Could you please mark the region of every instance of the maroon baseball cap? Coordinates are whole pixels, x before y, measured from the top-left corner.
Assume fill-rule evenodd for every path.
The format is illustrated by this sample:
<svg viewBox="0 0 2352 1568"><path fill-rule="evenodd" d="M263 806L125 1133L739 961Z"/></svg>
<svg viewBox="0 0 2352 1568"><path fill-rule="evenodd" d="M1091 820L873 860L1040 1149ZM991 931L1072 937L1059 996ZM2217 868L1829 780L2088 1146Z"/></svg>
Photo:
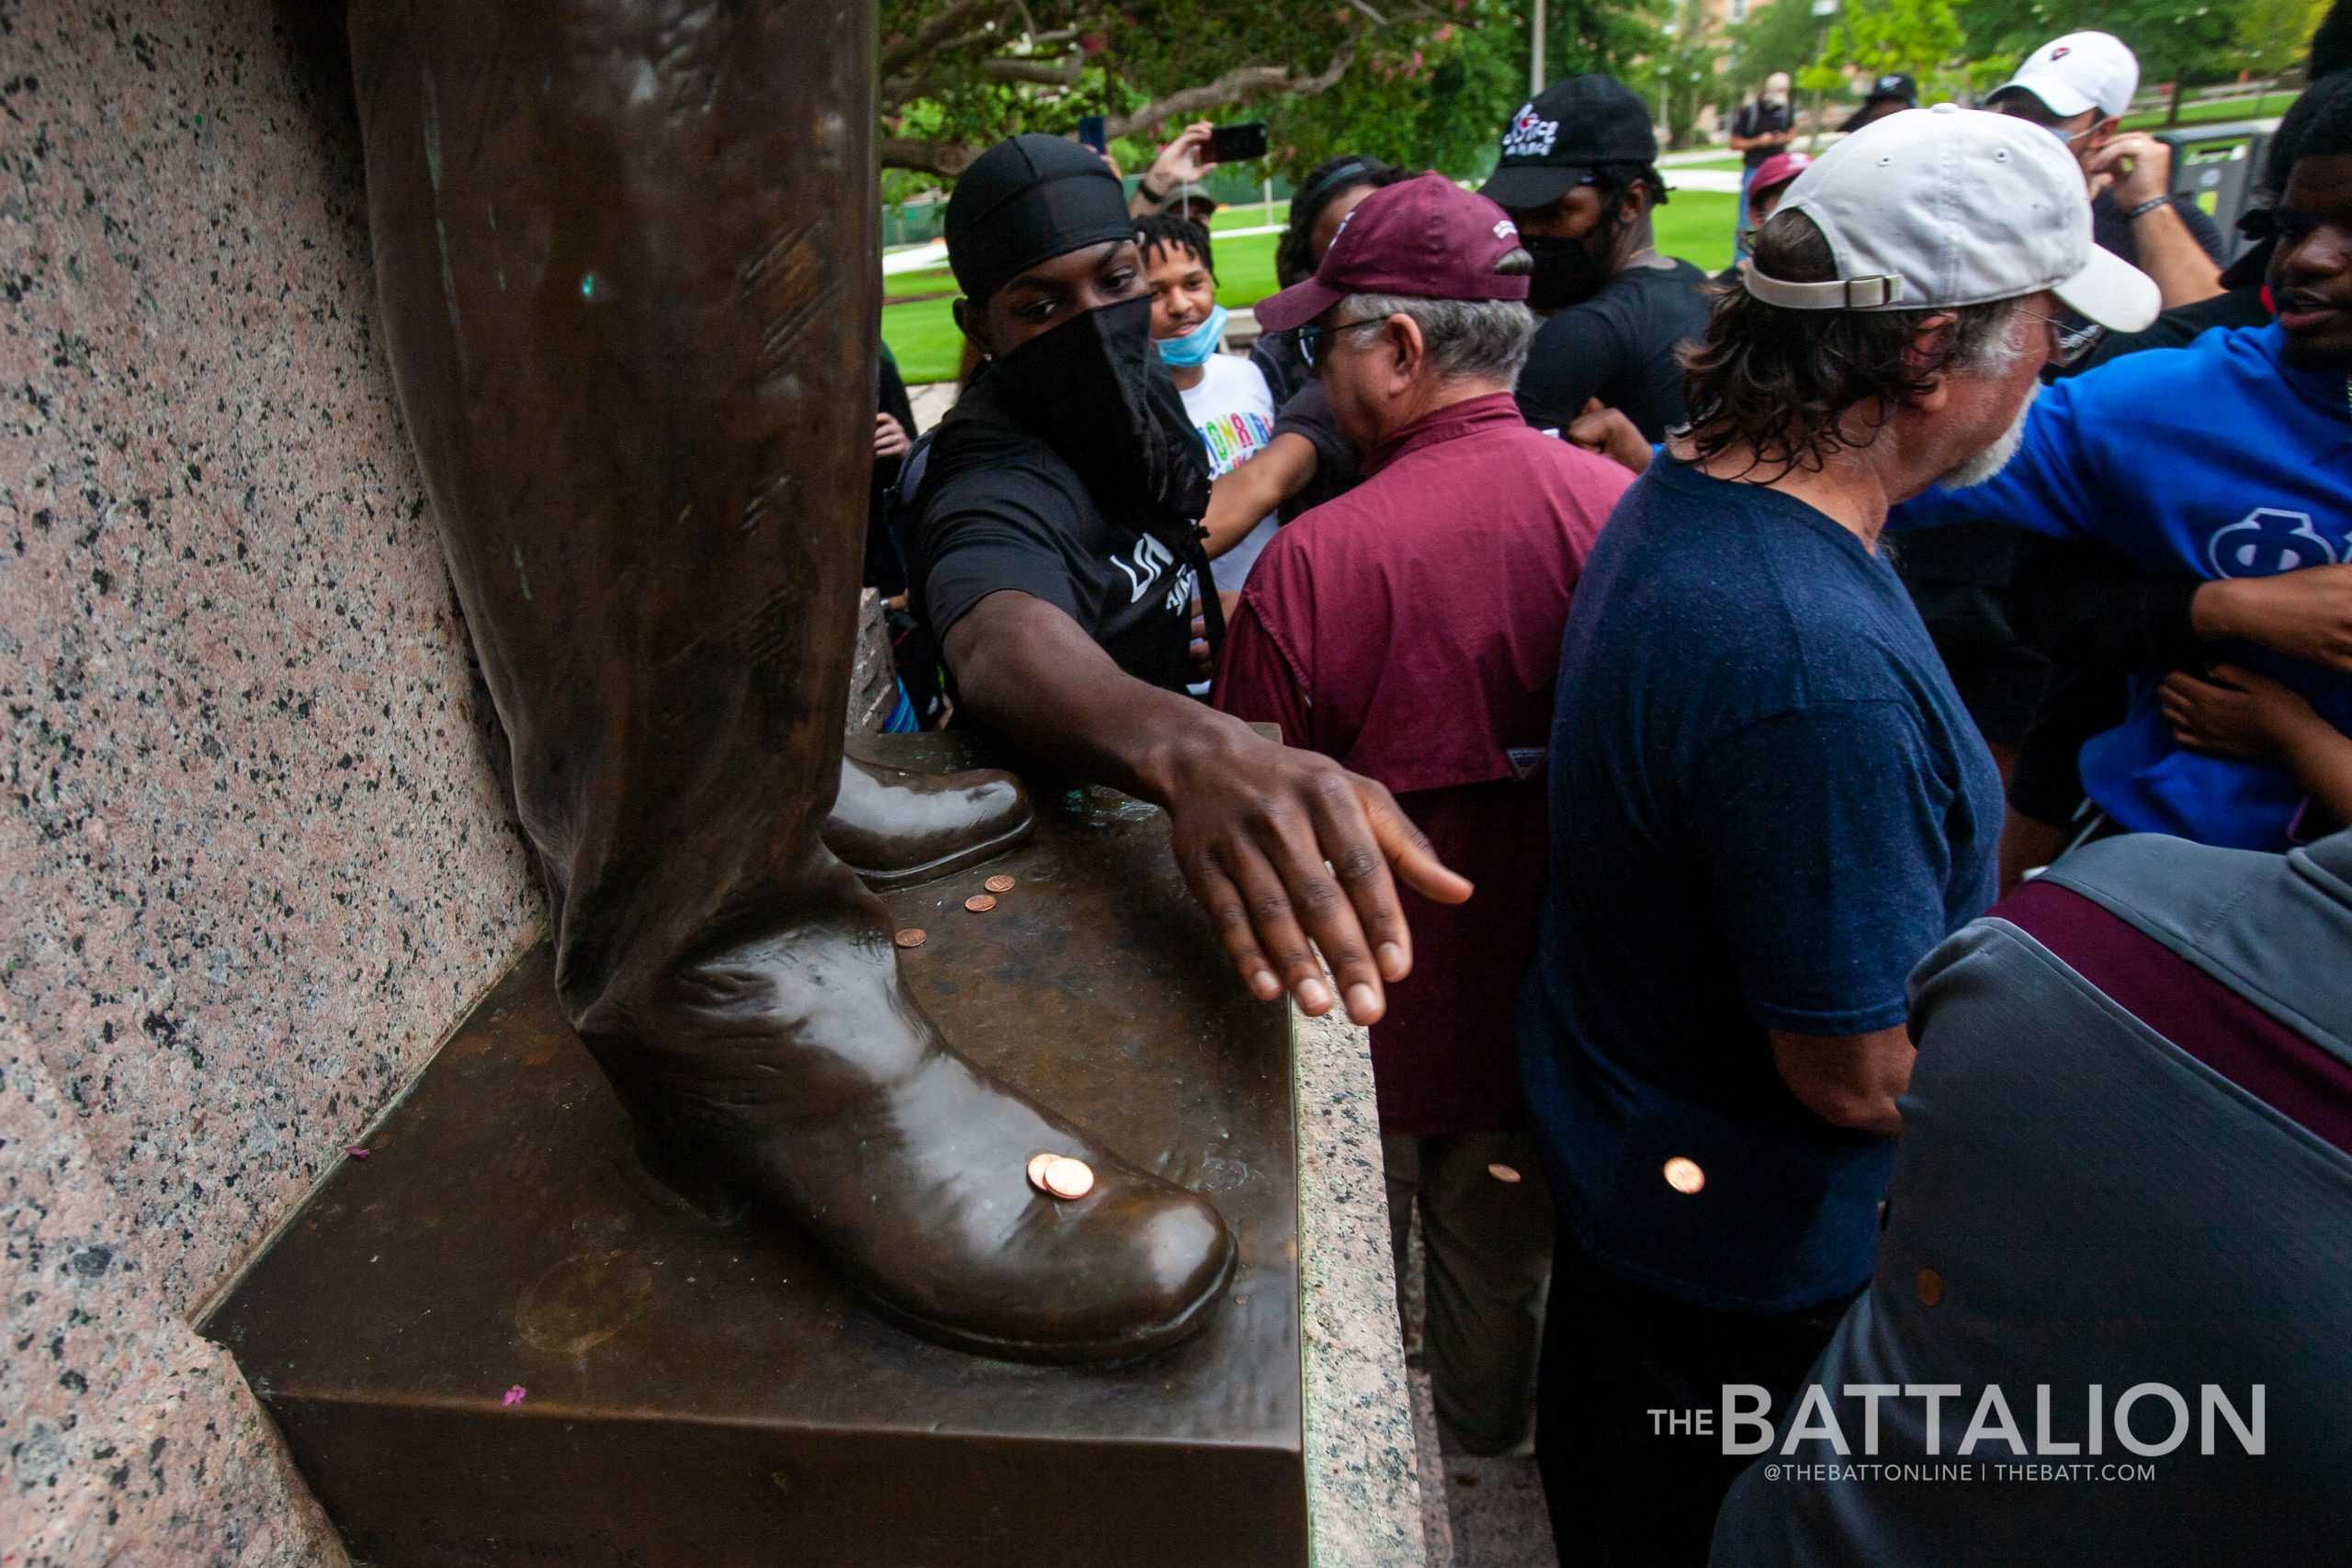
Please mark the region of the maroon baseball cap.
<svg viewBox="0 0 2352 1568"><path fill-rule="evenodd" d="M1429 173L1372 193L1348 214L1313 276L1258 303L1254 315L1263 332L1288 332L1306 324L1351 293L1374 293L1456 300L1525 300L1531 280L1525 272L1506 275L1497 269L1503 257L1522 248L1517 229L1504 210L1491 200L1465 190L1438 173Z"/></svg>
<svg viewBox="0 0 2352 1568"><path fill-rule="evenodd" d="M1757 166L1747 186L1747 199L1751 204L1759 197L1793 180L1814 163L1812 156L1803 151L1777 152Z"/></svg>

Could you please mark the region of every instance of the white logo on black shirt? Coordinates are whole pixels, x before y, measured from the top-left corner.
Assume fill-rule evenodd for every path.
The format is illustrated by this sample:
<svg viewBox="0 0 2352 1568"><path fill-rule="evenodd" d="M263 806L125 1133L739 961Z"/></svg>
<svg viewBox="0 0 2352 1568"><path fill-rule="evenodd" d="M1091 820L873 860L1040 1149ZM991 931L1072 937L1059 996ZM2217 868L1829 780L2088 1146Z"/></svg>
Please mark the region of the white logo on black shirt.
<svg viewBox="0 0 2352 1568"><path fill-rule="evenodd" d="M1133 564L1114 554L1111 558L1112 562L1131 582L1131 604L1140 601L1165 567L1173 564L1173 557L1167 547L1155 538L1147 536L1139 539L1133 552Z"/></svg>

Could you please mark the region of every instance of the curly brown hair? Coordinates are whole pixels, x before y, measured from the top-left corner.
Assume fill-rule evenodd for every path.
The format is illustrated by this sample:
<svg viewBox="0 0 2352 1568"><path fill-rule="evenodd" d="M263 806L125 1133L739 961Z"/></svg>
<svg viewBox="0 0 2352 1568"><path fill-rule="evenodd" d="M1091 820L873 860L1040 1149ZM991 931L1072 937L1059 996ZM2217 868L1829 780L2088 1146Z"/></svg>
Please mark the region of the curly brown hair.
<svg viewBox="0 0 2352 1568"><path fill-rule="evenodd" d="M1773 306L1751 297L1736 281L1717 288L1705 336L1683 351L1690 439L1701 461L1746 446L1758 467L1816 470L1838 449L1869 446L1894 409L1929 391L1945 372L1983 373L2010 361L2017 351L2007 342L2016 300L1917 310L1814 310ZM1757 232L1751 260L1768 277L1791 282L1827 281L1838 276L1836 255L1816 225L1800 211L1775 214ZM1953 317L1937 353L1922 363L1910 357L1919 321L1931 314ZM1866 428L1858 437L1849 427L1859 412Z"/></svg>

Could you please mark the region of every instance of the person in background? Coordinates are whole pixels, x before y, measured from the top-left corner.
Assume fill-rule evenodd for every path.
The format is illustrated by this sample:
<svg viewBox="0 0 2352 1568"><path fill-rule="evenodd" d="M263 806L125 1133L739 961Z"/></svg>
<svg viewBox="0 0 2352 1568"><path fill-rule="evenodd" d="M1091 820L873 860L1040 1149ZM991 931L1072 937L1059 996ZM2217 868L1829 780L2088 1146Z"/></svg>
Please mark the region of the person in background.
<svg viewBox="0 0 2352 1568"><path fill-rule="evenodd" d="M1162 209L1163 214L1187 220L1207 228L1213 216L1220 209L1220 204L1202 191L1195 189L1190 191L1166 205Z"/></svg>
<svg viewBox="0 0 2352 1568"><path fill-rule="evenodd" d="M1264 448L1272 437L1276 406L1262 374L1251 360L1221 352L1228 312L1217 300L1210 236L1205 228L1187 219L1163 214L1139 220L1136 231L1152 300L1151 331L1158 355L1167 365L1193 425L1203 438L1213 482ZM1228 595L1239 592L1256 558L1276 529L1278 520L1270 510L1238 541L1212 555L1211 566L1216 590Z"/></svg>
<svg viewBox="0 0 2352 1568"><path fill-rule="evenodd" d="M1158 152L1154 161L1128 197L1128 209L1132 217L1144 218L1171 208L1180 209L1177 216L1195 217L1191 203L1206 202L1206 210L1198 214L1198 220L1206 225L1206 213L1215 211L1216 204L1195 188L1218 164L1210 149L1215 127L1210 121L1197 121L1189 124Z"/></svg>
<svg viewBox="0 0 2352 1568"><path fill-rule="evenodd" d="M2012 78L1987 96L1987 107L2041 126L2064 144L2081 167L2092 199L2096 243L2155 278L2166 309L2205 300L2220 291L2221 235L2212 221L2190 200L2167 196L2170 148L2148 136L2117 131L2139 83L2137 60L2120 40L2104 32L2077 32L2052 40L2030 54ZM1948 527L1905 542L1897 554L1898 569L2007 780L2052 687L2052 662L2018 638L2012 600L2030 545L2018 531L1991 519Z"/></svg>
<svg viewBox="0 0 2352 1568"><path fill-rule="evenodd" d="M1251 532L1269 511L1290 519L1351 489L1359 476L1359 455L1339 428L1320 387L1306 371L1288 334L1262 333L1250 355L1267 378L1280 411L1267 447L1216 482L1204 521L1205 548L1213 560ZM1285 287L1310 276L1352 209L1372 193L1410 175L1366 155L1349 155L1329 161L1309 173L1292 200L1287 225L1274 253L1277 279Z"/></svg>
<svg viewBox="0 0 2352 1568"><path fill-rule="evenodd" d="M2274 577L2212 580L2146 574L2103 547L2037 538L2026 547L2010 592L2010 610L2022 640L2053 662L2053 675L2021 743L2008 785L2010 813L2003 833L2002 876L2005 895L2030 870L2052 861L2078 831L2085 792L2077 760L2081 746L2127 716L2132 673L2202 668L2210 641L2227 626L2286 625L2309 613L2287 602L2246 611L2216 604L2229 596L2312 593L2331 581L2352 584L2352 564L2320 565ZM2274 317L2265 279L2278 243L2273 212L2309 126L2298 117L2271 138L2261 179L2239 227L2256 242L2222 273L2223 292L2208 300L2168 309L2143 333L2109 335L2080 367L2085 371L2145 348L2183 348L2208 329L2268 325ZM2352 66L2352 3L2338 0L2314 34L2304 79L2312 85ZM2352 660L2352 585L2336 593L2346 660Z"/></svg>
<svg viewBox="0 0 2352 1568"><path fill-rule="evenodd" d="M1749 1468L1726 1497L1713 1540L1713 1568L1870 1568L1969 1562L2016 1568L2332 1562L2343 1553L2342 1500L2352 1486L2352 1421L2343 1396L2352 1328L2352 831L2282 855L2204 848L2154 834L2113 840L2074 853L1930 954L1910 982L1917 1061L1905 1098L1892 1202L1872 1279L1807 1377L1845 1444L1783 1427L1768 1472ZM1992 1465L2132 1461L2172 1428L2165 1400L2131 1395L2157 1388L2196 1411L2189 1438L2157 1466L2155 1483L1996 1477ZM1985 1481L1909 1480L1896 1470L1951 1461L1967 1453ZM1922 1391L1950 1391L1935 1427ZM1848 1463L1888 1466L1885 1475L1838 1475ZM1982 1414L1996 1388L2007 1408Z"/></svg>
<svg viewBox="0 0 2352 1568"><path fill-rule="evenodd" d="M921 432L892 351L884 343L877 357L877 400L873 445L874 466L869 491L869 513L863 569L863 585L876 589L886 599L903 600L908 588L903 559L892 514L903 463Z"/></svg>
<svg viewBox="0 0 2352 1568"><path fill-rule="evenodd" d="M1728 141L1729 149L1743 154L1741 216L1736 217L1736 262L1747 254L1744 229L1751 225L1744 215L1756 171L1770 157L1792 145L1794 138L1790 76L1781 71L1770 73L1757 97L1735 112Z"/></svg>
<svg viewBox="0 0 2352 1568"><path fill-rule="evenodd" d="M878 407L876 417L863 581L880 595L902 700L885 726L892 733L934 726L944 715L944 702L938 677L936 650L907 606L908 591L899 486L904 464L920 430L893 353L885 343L878 355Z"/></svg>
<svg viewBox="0 0 2352 1568"><path fill-rule="evenodd" d="M2064 143L2081 166L2091 196L2097 243L2155 279L2166 309L2194 302L2219 293L2223 241L2218 227L2190 198L2169 194L2171 149L2151 135L2119 130L2139 85L2139 62L2123 41L2106 32L2085 31L2065 35L2035 50L2009 80L1987 96L1986 107L2042 126Z"/></svg>
<svg viewBox="0 0 2352 1568"><path fill-rule="evenodd" d="M2213 845L2278 852L2352 816L2352 680L2340 616L2324 613L2337 578L2310 570L2352 560L2352 420L2346 412L2352 367L2352 73L2339 72L2308 87L2283 120L2277 138L2297 151L2269 220L2277 237L2267 282L2278 316L2270 326L2207 332L2183 351L2138 354L2046 389L2031 413L2015 463L1981 489L1930 492L1901 508L1894 525L1908 529L1962 521L1995 522L2107 546L2149 573L2213 582L2199 605L2219 661L2210 672L2136 680L2128 716L2081 749L2081 775L2089 799L2123 830L2165 832Z"/></svg>
<svg viewBox="0 0 2352 1568"><path fill-rule="evenodd" d="M1868 1277L1910 1062L1904 980L1917 961L1990 903L2001 803L1996 772L1881 547L1890 505L1940 480L1964 486L1996 473L2013 447L2064 308L2133 331L2155 315L2154 284L2091 243L2087 198L2077 169L2042 132L1996 115L1943 107L1890 118L1826 151L1789 189L1690 359L1691 427L1669 440L1601 532L1567 619L1551 741L1550 883L1521 1015L1522 1075L1561 1222L1539 1395L1537 1450L1557 1535L1601 1562L1702 1562L1719 1499L1738 1471L1714 1437L1669 1436L1651 1413L1719 1406L1724 1383L1755 1384L1785 1400Z"/></svg>
<svg viewBox="0 0 2352 1568"><path fill-rule="evenodd" d="M1512 1041L1510 997L1531 955L1543 879L1543 750L1561 630L1584 558L1630 478L1610 463L1536 434L1521 420L1510 392L1535 324L1522 302L1532 263L1501 210L1432 173L1370 195L1315 273L1257 307L1268 331L1295 330L1310 348L1340 423L1367 459L1364 483L1286 526L1265 551L1233 618L1214 692L1217 707L1243 718L1278 723L1285 738L1385 784L1444 859L1479 885L1475 903L1452 908L1407 898L1423 976L1398 987L1371 1038L1398 1280L1411 1217L1419 1213L1427 1262L1426 1348L1439 1424L1448 1448L1482 1455L1514 1451L1528 1442L1554 1217L1526 1125Z"/></svg>
<svg viewBox="0 0 2352 1568"><path fill-rule="evenodd" d="M1841 133L1851 134L1890 115L1918 107L1918 90L1916 79L1907 73L1893 73L1875 77L1862 103L1840 126Z"/></svg>
<svg viewBox="0 0 2352 1568"><path fill-rule="evenodd" d="M1585 74L1555 84L1519 110L1503 131L1499 165L1480 192L1509 210L1535 262L1529 303L1545 321L1534 340L1516 393L1524 417L1539 429L1561 430L1596 400L1623 413L1653 443L1684 418L1679 346L1702 333L1707 319L1706 276L1688 262L1658 254L1650 212L1668 199L1647 106L1637 94L1607 75Z"/></svg>
<svg viewBox="0 0 2352 1568"><path fill-rule="evenodd" d="M971 389L927 439L914 489L910 577L921 613L940 646L962 719L997 731L1037 759L1160 806L1170 813L1173 855L1247 987L1263 1001L1289 994L1311 1015L1342 1002L1355 1022L1370 1024L1385 1011L1385 987L1411 970L1410 934L1397 901L1396 878L1439 903L1465 900L1471 886L1442 865L1384 787L1317 755L1281 745L1189 698L1192 607L1206 568L1194 528L1208 496L1204 449L1151 344L1149 290L1121 186L1099 157L1067 139L1024 134L991 146L959 176L944 217L957 321L989 360Z"/></svg>
<svg viewBox="0 0 2352 1568"><path fill-rule="evenodd" d="M1278 288L1287 288L1311 276L1341 222L1366 194L1409 176L1378 159L1363 154L1341 154L1315 166L1299 183L1289 203L1284 228L1276 243L1273 263ZM1293 396L1312 385L1312 374L1301 360L1294 336L1283 333L1261 333L1250 352L1264 375L1280 408L1288 404Z"/></svg>
<svg viewBox="0 0 2352 1568"><path fill-rule="evenodd" d="M1792 151L1775 154L1758 166L1747 184L1747 220L1742 231L1742 256L1748 239L1770 216L1789 185L1814 161L1809 153ZM1738 271L1736 263L1717 276L1714 281L1722 286L1736 286Z"/></svg>

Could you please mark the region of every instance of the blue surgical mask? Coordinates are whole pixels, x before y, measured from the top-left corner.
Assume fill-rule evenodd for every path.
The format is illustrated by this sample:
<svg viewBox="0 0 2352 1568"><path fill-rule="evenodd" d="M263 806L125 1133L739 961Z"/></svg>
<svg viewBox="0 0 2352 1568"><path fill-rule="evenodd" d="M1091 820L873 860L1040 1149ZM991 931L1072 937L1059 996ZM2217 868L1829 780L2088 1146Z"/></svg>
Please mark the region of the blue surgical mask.
<svg viewBox="0 0 2352 1568"><path fill-rule="evenodd" d="M1224 335L1228 315L1227 309L1219 303L1201 324L1191 332L1178 337L1156 340L1156 346L1162 361L1171 367L1187 367L1202 365L1217 350Z"/></svg>

